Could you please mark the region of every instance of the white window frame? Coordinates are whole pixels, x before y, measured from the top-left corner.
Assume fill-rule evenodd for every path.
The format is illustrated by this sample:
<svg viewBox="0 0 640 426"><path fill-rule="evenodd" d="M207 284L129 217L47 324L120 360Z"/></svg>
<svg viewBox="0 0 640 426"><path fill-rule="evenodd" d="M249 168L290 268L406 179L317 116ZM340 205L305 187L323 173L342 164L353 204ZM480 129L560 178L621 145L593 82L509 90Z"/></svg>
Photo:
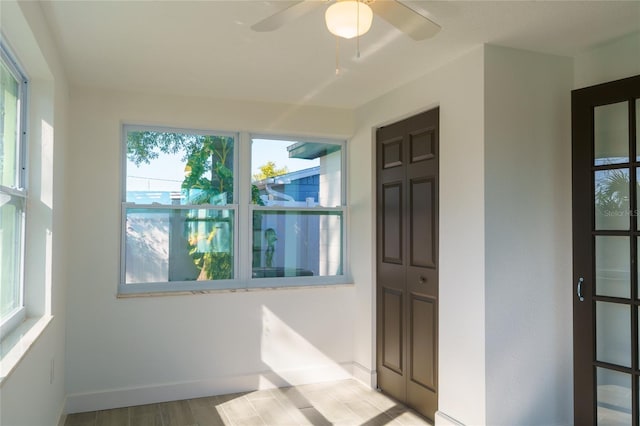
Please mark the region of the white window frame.
<svg viewBox="0 0 640 426"><path fill-rule="evenodd" d="M158 293L177 292L187 292L224 289L234 289L239 287L238 272L238 181L237 177L239 134L231 132L213 131L157 126L145 126L126 124L122 128L122 161L121 198L122 202L121 221L121 242L120 277L118 289L118 294ZM233 255L234 261L234 278L226 280L178 281L140 283L126 283L126 222L128 208L168 210L234 210L234 233L233 237L234 241ZM234 167L233 198L229 204L223 206L206 204L167 205L163 204L140 204L127 202L126 198L127 162L127 136L129 131L147 131L169 133L177 133L193 135L232 137L234 142L233 163Z"/></svg>
<svg viewBox="0 0 640 426"><path fill-rule="evenodd" d="M249 203L247 227L245 234L248 240L249 251L246 251L248 257L251 258L252 240L253 235L251 231L254 211L271 211L304 212L331 213L341 212L342 252L342 274L330 276L269 277L255 278L248 274L248 288L269 288L315 286L343 284L348 283L347 240L347 181L346 177L347 153L347 145L345 140L309 137L296 137L289 135L284 135L256 133L251 133L248 138L250 147L245 168L248 172L250 181L251 160L251 146L253 139L260 139L284 141L334 144L340 146L341 160L341 189L341 205L333 207L294 207L272 206L260 206ZM251 272L251 264L247 271ZM247 188L251 185L249 181Z"/></svg>
<svg viewBox="0 0 640 426"><path fill-rule="evenodd" d="M313 287L349 283L349 274L347 252L347 181L346 177L347 153L347 140L305 137L283 136L271 134L257 134L246 132L234 132L173 127L124 124L122 128L121 143L121 236L120 277L118 287L119 295L222 291L231 291L293 287ZM132 207L150 209L213 209L234 211L234 278L227 280L182 281L125 284L126 264L126 221L127 209ZM140 204L126 202L127 158L127 135L129 131L144 131L167 132L202 135L228 136L234 138L234 197L233 202L224 206L202 205L188 205ZM341 224L342 240L342 274L331 276L252 278L252 226L253 214L255 210L287 211L340 212L342 216ZM293 142L317 142L341 145L341 205L334 207L276 207L251 205L251 146L253 139L289 140Z"/></svg>
<svg viewBox="0 0 640 426"><path fill-rule="evenodd" d="M0 318L0 340L20 325L26 319L26 310L24 298L25 290L25 271L26 219L26 213L28 201L27 182L27 139L28 117L27 113L28 93L28 78L10 48L4 43L0 41L0 58L9 71L19 83L18 108L19 130L17 149L19 151L16 177L17 181L16 187L7 187L0 185L0 192L22 200L20 239L18 250L19 262L19 295L18 306L4 318Z"/></svg>

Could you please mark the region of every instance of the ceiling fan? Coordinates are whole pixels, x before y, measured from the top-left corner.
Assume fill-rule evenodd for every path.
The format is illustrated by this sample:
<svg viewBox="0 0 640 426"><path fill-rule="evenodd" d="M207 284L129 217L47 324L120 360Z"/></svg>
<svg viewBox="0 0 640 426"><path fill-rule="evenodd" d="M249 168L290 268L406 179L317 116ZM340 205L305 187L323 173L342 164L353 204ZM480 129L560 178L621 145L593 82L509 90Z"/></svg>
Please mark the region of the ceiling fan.
<svg viewBox="0 0 640 426"><path fill-rule="evenodd" d="M299 18L320 6L331 3L325 13L325 20L328 30L336 36L349 39L365 34L371 26L374 13L413 39L419 41L432 37L442 28L436 23L397 0L302 0L300 1L289 1L287 7L259 22L253 25L251 29L258 32L265 32L277 30L288 22Z"/></svg>

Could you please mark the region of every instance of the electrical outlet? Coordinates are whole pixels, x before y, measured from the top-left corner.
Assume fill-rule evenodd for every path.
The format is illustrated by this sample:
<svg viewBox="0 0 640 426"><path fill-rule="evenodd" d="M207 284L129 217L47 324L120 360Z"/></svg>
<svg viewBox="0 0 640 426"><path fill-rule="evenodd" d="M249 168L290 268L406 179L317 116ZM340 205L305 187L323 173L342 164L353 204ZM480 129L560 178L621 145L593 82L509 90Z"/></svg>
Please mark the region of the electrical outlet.
<svg viewBox="0 0 640 426"><path fill-rule="evenodd" d="M50 363L50 375L49 380L50 378L50 384L53 384L55 376L54 377L55 365L55 359L53 358L51 358Z"/></svg>

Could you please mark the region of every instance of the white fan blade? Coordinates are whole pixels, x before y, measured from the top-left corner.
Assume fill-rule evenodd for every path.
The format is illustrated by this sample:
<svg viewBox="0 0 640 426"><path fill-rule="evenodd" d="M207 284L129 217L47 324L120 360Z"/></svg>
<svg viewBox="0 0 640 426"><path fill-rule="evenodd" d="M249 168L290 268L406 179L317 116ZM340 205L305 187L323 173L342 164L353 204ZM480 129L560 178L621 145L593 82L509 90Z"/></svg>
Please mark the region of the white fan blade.
<svg viewBox="0 0 640 426"><path fill-rule="evenodd" d="M408 35L413 39L419 41L432 37L440 31L441 27L436 23L405 5L395 0L377 0L370 4L373 12L395 27Z"/></svg>
<svg viewBox="0 0 640 426"><path fill-rule="evenodd" d="M258 32L267 32L276 30L288 22L299 18L308 13L317 7L325 3L325 1L311 0L303 0L301 1L286 1L290 4L285 8L276 13L253 25L251 29Z"/></svg>

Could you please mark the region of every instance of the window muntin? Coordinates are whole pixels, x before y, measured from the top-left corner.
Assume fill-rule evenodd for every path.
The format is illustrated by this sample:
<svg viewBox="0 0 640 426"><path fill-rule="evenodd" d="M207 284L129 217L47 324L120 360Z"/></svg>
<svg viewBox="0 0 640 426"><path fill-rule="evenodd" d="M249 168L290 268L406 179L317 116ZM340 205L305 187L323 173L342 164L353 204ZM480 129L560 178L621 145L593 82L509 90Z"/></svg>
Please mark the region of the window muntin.
<svg viewBox="0 0 640 426"><path fill-rule="evenodd" d="M25 313L23 298L23 275L25 226L26 186L25 178L26 124L26 79L4 45L0 45L0 220L0 338L15 327L24 319Z"/></svg>
<svg viewBox="0 0 640 426"><path fill-rule="evenodd" d="M345 233L344 142L320 140L298 141L267 137L253 138L245 133L231 134L125 125L123 133L125 181L123 185L121 281L118 292L131 293L292 286L344 283ZM277 168L280 160L288 173L271 176L268 171ZM251 144L249 149L241 148L237 141ZM284 190L281 198L278 189Z"/></svg>

